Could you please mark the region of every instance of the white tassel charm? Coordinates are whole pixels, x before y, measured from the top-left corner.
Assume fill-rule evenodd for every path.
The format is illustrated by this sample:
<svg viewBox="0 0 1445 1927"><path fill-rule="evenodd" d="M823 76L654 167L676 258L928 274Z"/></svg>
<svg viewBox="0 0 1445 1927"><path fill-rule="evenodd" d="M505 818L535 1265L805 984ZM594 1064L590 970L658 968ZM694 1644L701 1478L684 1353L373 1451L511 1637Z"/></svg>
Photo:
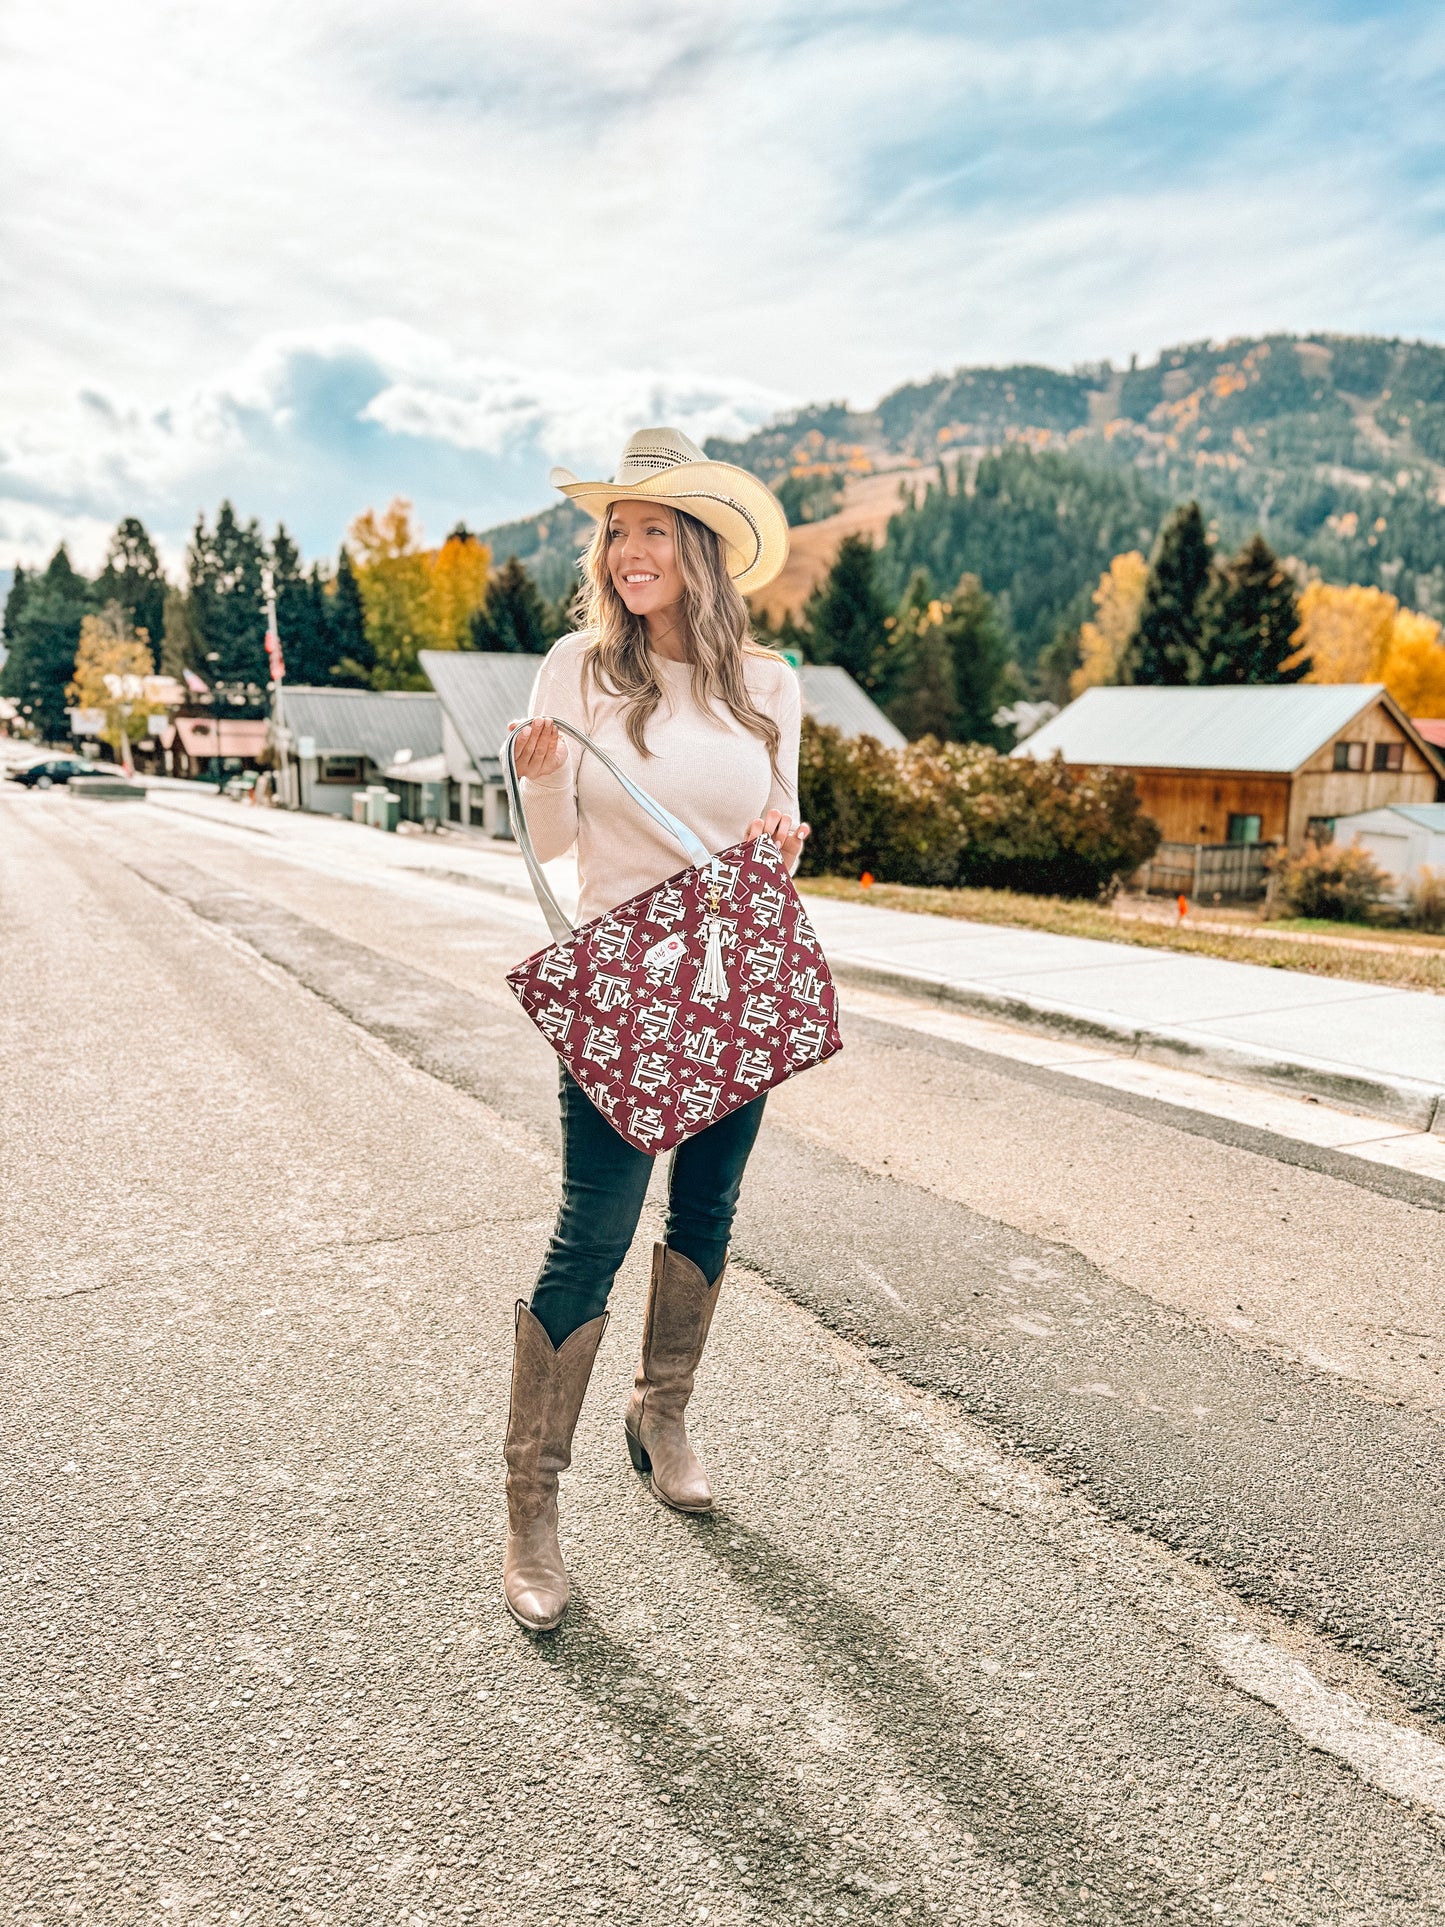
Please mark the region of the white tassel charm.
<svg viewBox="0 0 1445 1927"><path fill-rule="evenodd" d="M697 990L698 997L709 1001L720 1000L728 994L723 958L721 921L715 915L709 918L704 962Z"/></svg>

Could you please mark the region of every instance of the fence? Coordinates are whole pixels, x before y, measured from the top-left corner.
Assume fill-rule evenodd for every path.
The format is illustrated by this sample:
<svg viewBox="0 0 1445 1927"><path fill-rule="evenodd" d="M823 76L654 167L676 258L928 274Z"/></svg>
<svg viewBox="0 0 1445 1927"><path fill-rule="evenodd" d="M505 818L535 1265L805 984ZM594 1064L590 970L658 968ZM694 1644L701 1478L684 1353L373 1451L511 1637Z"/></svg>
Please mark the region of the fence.
<svg viewBox="0 0 1445 1927"><path fill-rule="evenodd" d="M1163 842L1153 858L1135 875L1134 886L1147 893L1174 896L1183 895L1201 903L1218 900L1256 900L1266 896L1269 859L1279 846L1273 843L1186 844Z"/></svg>

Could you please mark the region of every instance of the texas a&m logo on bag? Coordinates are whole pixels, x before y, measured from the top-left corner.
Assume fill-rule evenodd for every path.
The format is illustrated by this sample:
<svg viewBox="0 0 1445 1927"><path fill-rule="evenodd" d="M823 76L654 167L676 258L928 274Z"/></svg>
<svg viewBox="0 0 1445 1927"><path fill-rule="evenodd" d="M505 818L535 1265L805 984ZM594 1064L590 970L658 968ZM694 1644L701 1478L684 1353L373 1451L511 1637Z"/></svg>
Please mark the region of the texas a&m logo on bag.
<svg viewBox="0 0 1445 1927"><path fill-rule="evenodd" d="M841 1048L834 987L821 950L775 843L763 836L670 878L531 957L507 975L520 1002L591 1100L621 1134L650 1154L666 1150Z"/></svg>

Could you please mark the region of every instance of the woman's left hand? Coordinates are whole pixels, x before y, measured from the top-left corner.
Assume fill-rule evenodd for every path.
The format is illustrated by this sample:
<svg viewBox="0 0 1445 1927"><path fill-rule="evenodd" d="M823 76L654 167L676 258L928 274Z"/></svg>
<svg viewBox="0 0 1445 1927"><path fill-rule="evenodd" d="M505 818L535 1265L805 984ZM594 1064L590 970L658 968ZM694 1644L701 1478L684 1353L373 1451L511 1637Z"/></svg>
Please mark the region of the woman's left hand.
<svg viewBox="0 0 1445 1927"><path fill-rule="evenodd" d="M772 809L764 818L753 820L745 833L745 840L766 833L778 846L790 873L796 872L806 840L810 833L810 826L804 822L794 826L784 813Z"/></svg>

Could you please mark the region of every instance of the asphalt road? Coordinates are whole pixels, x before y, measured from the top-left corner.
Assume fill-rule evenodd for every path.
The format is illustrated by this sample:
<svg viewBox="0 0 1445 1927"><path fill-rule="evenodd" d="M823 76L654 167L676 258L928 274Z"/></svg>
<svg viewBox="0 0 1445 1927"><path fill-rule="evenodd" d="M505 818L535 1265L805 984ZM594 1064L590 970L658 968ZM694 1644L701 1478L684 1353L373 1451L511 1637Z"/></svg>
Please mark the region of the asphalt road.
<svg viewBox="0 0 1445 1927"><path fill-rule="evenodd" d="M777 1097L759 1148L695 1412L721 1501L710 1522L663 1513L627 1467L619 1424L640 1325L644 1240L624 1273L563 1502L576 1604L560 1635L523 1636L498 1602L509 1307L533 1275L557 1192L552 1062L499 980L537 940L529 912L453 883L386 877L347 867L253 831L12 793L0 796L0 1303L6 1423L0 1436L0 1922L1278 1921L1431 1922L1445 1913L1439 1199L1352 1182L1324 1158L1290 1161L1149 1105L1126 1107L870 1020L849 1023L844 1056Z"/></svg>

